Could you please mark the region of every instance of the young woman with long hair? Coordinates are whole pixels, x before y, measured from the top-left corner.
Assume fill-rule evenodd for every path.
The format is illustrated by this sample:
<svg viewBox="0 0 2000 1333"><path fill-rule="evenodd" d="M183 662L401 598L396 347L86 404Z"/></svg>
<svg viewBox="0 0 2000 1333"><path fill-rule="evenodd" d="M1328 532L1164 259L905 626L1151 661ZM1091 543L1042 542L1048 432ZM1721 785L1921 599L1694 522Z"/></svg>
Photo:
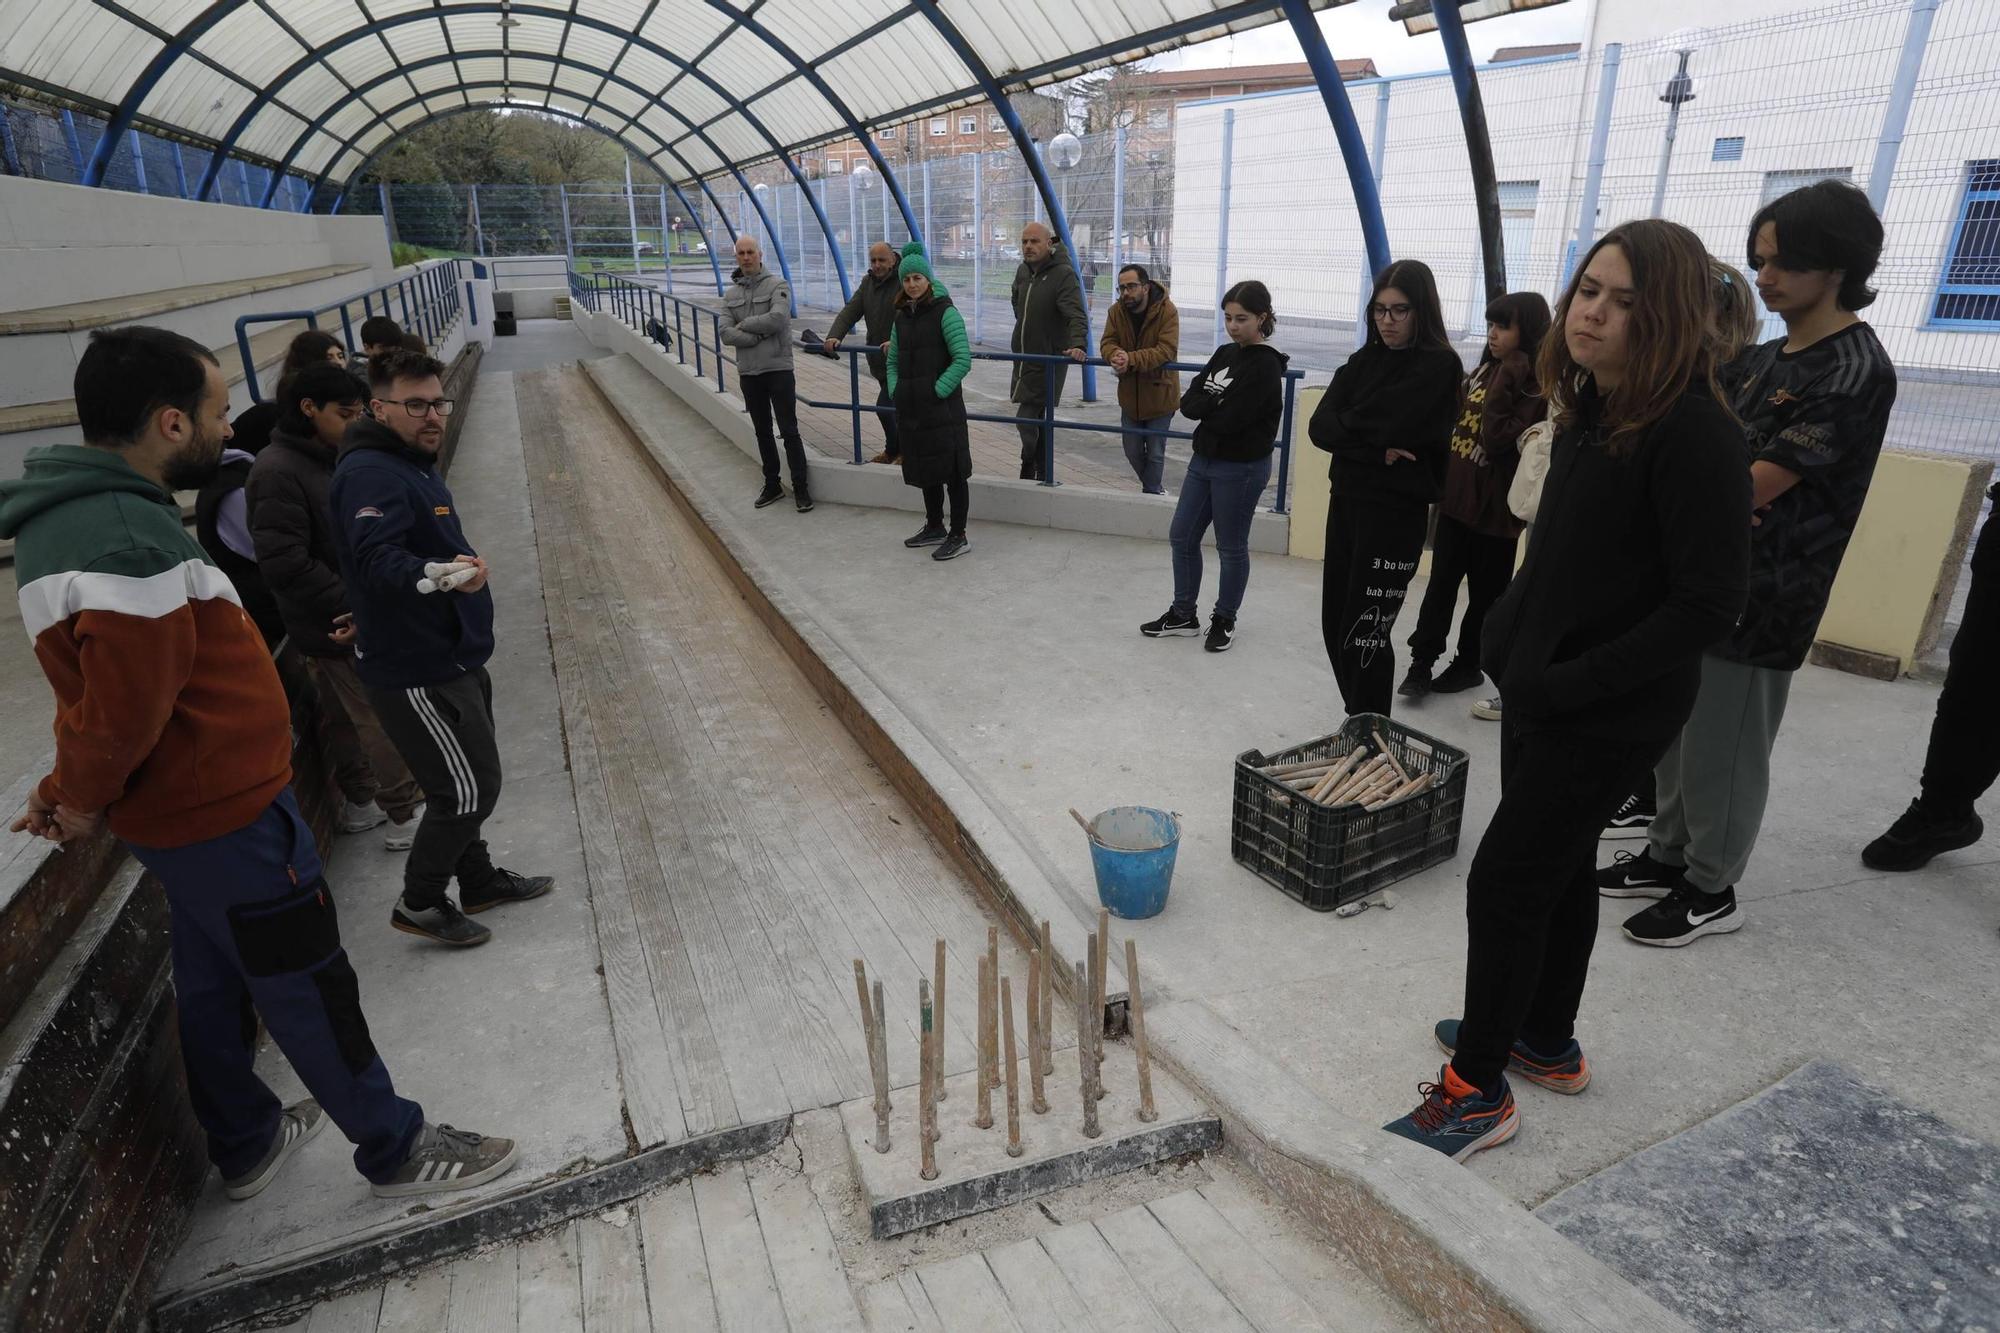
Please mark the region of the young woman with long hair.
<svg viewBox="0 0 2000 1333"><path fill-rule="evenodd" d="M1664 753L1691 711L1699 684L1701 652L1730 632L1746 599L1751 503L1743 430L1717 387L1714 277L1699 237L1677 224L1648 219L1617 226L1595 244L1562 297L1538 367L1556 429L1550 464L1523 568L1488 619L1483 664L1506 698L1501 737L1501 799L1473 859L1467 882L1468 962L1462 1016L1438 1023L1434 1036L1452 1057L1415 1111L1384 1128L1458 1159L1511 1138L1519 1119L1504 1070L1560 1092L1582 1092L1590 1071L1573 1031L1599 919L1593 857L1604 820Z"/></svg>
<svg viewBox="0 0 2000 1333"><path fill-rule="evenodd" d="M1376 279L1368 307L1368 340L1337 370L1308 427L1312 444L1332 454L1322 594L1322 635L1347 714L1389 714L1395 683L1392 631L1423 549L1430 505L1440 496L1464 368L1448 339L1432 271L1420 261L1404 260L1391 263Z"/></svg>
<svg viewBox="0 0 2000 1333"><path fill-rule="evenodd" d="M1231 286L1220 304L1229 341L1218 348L1181 398L1180 412L1196 422L1190 462L1170 530L1175 596L1166 614L1140 627L1148 637L1201 634L1197 603L1203 572L1202 539L1213 524L1221 574L1205 646L1208 652L1228 651L1235 639L1236 619L1249 577L1249 535L1257 504L1269 480L1274 442L1282 424L1284 375L1289 359L1266 342L1277 323L1267 286L1251 279Z"/></svg>
<svg viewBox="0 0 2000 1333"><path fill-rule="evenodd" d="M1497 297L1486 309L1487 341L1480 363L1465 381L1462 410L1452 435L1443 492L1433 537L1431 572L1410 646L1412 661L1399 693L1411 698L1470 689L1483 680L1479 664L1482 623L1512 578L1521 523L1508 508L1508 492L1518 460L1516 444L1523 432L1543 417L1546 406L1533 366L1551 321L1546 301L1538 292L1519 292ZM1459 632L1455 656L1444 672L1434 677L1431 669L1445 648L1461 580L1468 586L1469 602Z"/></svg>

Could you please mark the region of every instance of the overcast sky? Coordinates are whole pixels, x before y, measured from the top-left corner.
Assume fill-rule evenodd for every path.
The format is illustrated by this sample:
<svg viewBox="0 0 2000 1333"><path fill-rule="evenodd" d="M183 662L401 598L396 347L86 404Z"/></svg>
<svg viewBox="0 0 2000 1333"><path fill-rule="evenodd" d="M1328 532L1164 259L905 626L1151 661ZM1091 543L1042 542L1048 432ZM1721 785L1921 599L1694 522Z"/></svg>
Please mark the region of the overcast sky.
<svg viewBox="0 0 2000 1333"><path fill-rule="evenodd" d="M1446 65L1440 40L1434 33L1418 37L1407 36L1402 24L1386 17L1393 0L1358 0L1352 4L1320 12L1318 18L1334 56L1345 59L1372 57L1382 74L1440 70ZM1498 18L1467 25L1467 36L1475 61L1486 62L1496 47L1581 41L1588 0L1570 0L1546 10ZM1302 61L1303 55L1288 23L1281 21L1242 34L1189 46L1147 62L1154 68L1200 68Z"/></svg>

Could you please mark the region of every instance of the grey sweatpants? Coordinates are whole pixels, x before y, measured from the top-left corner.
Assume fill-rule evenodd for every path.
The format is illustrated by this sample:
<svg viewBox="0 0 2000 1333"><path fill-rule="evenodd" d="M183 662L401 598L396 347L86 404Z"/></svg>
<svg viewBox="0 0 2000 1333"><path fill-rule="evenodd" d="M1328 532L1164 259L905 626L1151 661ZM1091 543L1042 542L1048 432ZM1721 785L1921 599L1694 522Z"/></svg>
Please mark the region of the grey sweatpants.
<svg viewBox="0 0 2000 1333"><path fill-rule="evenodd" d="M1699 891L1714 893L1735 885L1747 866L1761 826L1769 790L1770 757L1785 710L1794 672L1747 666L1703 654L1699 694L1689 721L1656 767L1657 810L1649 829L1651 857L1666 866L1686 866L1686 880Z"/></svg>

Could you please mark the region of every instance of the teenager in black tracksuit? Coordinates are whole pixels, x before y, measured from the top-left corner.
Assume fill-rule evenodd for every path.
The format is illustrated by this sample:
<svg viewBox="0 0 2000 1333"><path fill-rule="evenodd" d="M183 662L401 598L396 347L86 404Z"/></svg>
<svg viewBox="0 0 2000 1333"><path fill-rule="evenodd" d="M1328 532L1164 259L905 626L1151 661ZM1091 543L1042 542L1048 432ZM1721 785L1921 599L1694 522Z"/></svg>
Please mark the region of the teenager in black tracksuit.
<svg viewBox="0 0 2000 1333"><path fill-rule="evenodd" d="M1410 646L1412 662L1398 694L1415 699L1431 692L1455 693L1480 684L1481 625L1513 576L1522 524L1509 509L1508 494L1519 460L1516 444L1523 432L1543 418L1546 406L1535 377L1534 362L1551 320L1547 304L1539 293L1523 292L1498 297L1487 306L1487 346L1481 361L1465 382L1462 409L1450 441L1449 459L1432 544L1432 566ZM1456 654L1445 671L1433 677L1432 667L1445 649L1461 581L1468 586L1468 605L1459 630Z"/></svg>
<svg viewBox="0 0 2000 1333"><path fill-rule="evenodd" d="M484 566L463 534L454 499L434 467L451 401L443 397L440 363L424 354L400 349L371 361L374 418L352 423L330 487L338 561L354 618L356 667L379 719L426 795L425 810L406 863L403 894L392 912L392 927L458 947L485 943L491 932L464 915L539 896L554 886L549 877L528 877L495 867L481 833L498 800L501 772L487 663L493 648L493 606ZM476 565L476 577L452 591L420 592L431 565ZM446 895L453 876L459 883L459 904Z"/></svg>
<svg viewBox="0 0 2000 1333"><path fill-rule="evenodd" d="M1440 496L1464 368L1448 340L1431 270L1420 261L1393 262L1378 276L1370 302L1368 341L1338 369L1309 425L1311 443L1333 455L1323 572L1322 633L1347 714L1389 714L1395 683L1392 631L1423 549L1429 506Z"/></svg>
<svg viewBox="0 0 2000 1333"><path fill-rule="evenodd" d="M937 283L919 241L906 244L898 268L901 285L887 359L887 383L900 423L904 482L922 490L926 511L925 527L904 542L910 548L934 546L933 560L949 561L971 549L966 533L971 465L968 422L961 383L973 363L964 323L943 286ZM950 526L946 529L944 506L950 500Z"/></svg>
<svg viewBox="0 0 2000 1333"><path fill-rule="evenodd" d="M1213 524L1221 571L1205 649L1226 652L1234 642L1237 616L1249 576L1249 533L1258 502L1269 480L1274 442L1282 424L1284 376L1289 359L1266 342L1276 323L1267 286L1254 280L1232 285L1221 302L1229 342L1217 349L1181 399L1180 412L1196 422L1191 459L1170 529L1174 579L1174 599L1166 614L1139 627L1149 638L1201 633L1197 604L1203 572L1202 539Z"/></svg>
<svg viewBox="0 0 2000 1333"><path fill-rule="evenodd" d="M1482 663L1503 691L1501 799L1474 857L1467 881L1468 961L1462 1017L1438 1023L1434 1035L1453 1058L1415 1111L1385 1129L1456 1158L1507 1140L1519 1121L1504 1069L1560 1092L1581 1092L1590 1074L1573 1030L1597 929L1596 841L1605 819L1662 754L1688 717L1700 683L1702 650L1728 634L1746 602L1751 507L1742 428L1716 395L1707 254L1692 231L1651 219L1616 227L1594 246L1565 295L1541 367L1557 432L1524 566L1487 620Z"/></svg>

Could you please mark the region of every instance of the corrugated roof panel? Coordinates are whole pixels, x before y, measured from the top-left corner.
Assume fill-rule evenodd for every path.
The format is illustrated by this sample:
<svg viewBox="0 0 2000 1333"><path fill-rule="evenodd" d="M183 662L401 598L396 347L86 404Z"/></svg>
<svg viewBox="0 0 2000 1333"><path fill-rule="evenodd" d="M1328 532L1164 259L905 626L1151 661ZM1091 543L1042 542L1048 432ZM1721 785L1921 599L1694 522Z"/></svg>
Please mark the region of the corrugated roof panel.
<svg viewBox="0 0 2000 1333"><path fill-rule="evenodd" d="M740 28L720 44L702 63L703 71L719 82L737 92L740 97L761 89L794 71L794 65L778 53L761 38ZM803 53L799 53L802 61L810 58Z"/></svg>
<svg viewBox="0 0 2000 1333"><path fill-rule="evenodd" d="M282 109L268 105L252 121L238 140L238 147L243 154L280 159L307 126L307 122Z"/></svg>
<svg viewBox="0 0 2000 1333"><path fill-rule="evenodd" d="M825 132L829 123L838 124L838 115L826 100L804 80L795 80L782 88L751 104L750 109L782 145L797 143Z"/></svg>

